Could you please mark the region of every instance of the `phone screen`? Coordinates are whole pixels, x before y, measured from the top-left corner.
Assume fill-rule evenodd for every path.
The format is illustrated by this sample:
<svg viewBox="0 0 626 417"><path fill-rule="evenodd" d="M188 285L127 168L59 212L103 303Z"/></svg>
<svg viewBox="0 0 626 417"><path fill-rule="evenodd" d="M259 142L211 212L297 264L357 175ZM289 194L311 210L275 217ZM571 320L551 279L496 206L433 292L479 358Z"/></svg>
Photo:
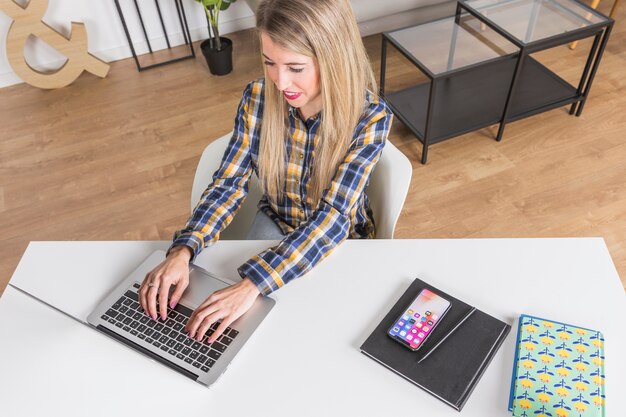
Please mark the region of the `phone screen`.
<svg viewBox="0 0 626 417"><path fill-rule="evenodd" d="M413 350L417 350L425 341L450 307L450 302L437 294L427 289L423 289L404 312L391 327L388 331L389 336L399 341L404 345Z"/></svg>

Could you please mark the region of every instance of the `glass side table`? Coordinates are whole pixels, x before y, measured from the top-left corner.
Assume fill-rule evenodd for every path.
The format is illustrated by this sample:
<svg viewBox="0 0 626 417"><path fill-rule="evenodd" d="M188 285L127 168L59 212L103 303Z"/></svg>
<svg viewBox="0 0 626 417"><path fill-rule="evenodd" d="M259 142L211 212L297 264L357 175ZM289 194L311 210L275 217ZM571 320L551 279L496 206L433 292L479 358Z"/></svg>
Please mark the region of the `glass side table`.
<svg viewBox="0 0 626 417"><path fill-rule="evenodd" d="M426 164L429 145L497 123L501 118L519 50L515 45L490 28L485 28L481 21L469 14L458 18L452 17L390 32L383 33L382 44L380 91L394 113L416 136L422 143L422 163ZM401 53L427 77L428 82L393 92L385 92L385 75L388 43Z"/></svg>
<svg viewBox="0 0 626 417"><path fill-rule="evenodd" d="M396 115L415 135L423 143L421 163L426 164L429 145L472 131L499 123L497 140L501 140L506 123L571 103L570 113L580 116L613 24L611 19L575 0L460 0L454 17L384 33L382 37L380 92ZM533 58L529 54L591 36L595 38L578 86L573 86ZM385 82L388 44L395 48L426 76L427 82L392 92L385 91Z"/></svg>
<svg viewBox="0 0 626 417"><path fill-rule="evenodd" d="M506 122L520 119L561 106L571 104L570 115L580 116L587 98L614 22L613 20L577 0L459 0L456 12L457 20L465 10L476 17L517 46L520 50L496 140L501 140ZM578 86L575 87L528 55L547 49L592 36L594 40Z"/></svg>

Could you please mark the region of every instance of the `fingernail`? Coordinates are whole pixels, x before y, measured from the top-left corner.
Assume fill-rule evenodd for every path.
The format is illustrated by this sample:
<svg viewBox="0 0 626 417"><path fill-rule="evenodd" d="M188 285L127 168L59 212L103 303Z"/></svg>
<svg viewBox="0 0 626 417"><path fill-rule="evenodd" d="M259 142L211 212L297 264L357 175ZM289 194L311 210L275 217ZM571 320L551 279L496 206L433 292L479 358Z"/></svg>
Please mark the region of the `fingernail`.
<svg viewBox="0 0 626 417"><path fill-rule="evenodd" d="M156 321L157 319L156 315L152 315L152 317L151 315L152 319Z"/></svg>
<svg viewBox="0 0 626 417"><path fill-rule="evenodd" d="M177 302L172 300L170 303L170 308L173 309L174 309L177 304Z"/></svg>

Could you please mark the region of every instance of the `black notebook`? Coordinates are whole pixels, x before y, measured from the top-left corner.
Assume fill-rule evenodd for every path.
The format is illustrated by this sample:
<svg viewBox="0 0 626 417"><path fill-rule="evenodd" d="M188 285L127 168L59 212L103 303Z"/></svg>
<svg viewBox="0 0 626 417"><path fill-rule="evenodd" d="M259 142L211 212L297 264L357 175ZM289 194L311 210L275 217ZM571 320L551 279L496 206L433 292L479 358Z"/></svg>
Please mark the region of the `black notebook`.
<svg viewBox="0 0 626 417"><path fill-rule="evenodd" d="M488 365L509 332L511 327L507 324L477 309L444 341L420 364L416 362L429 352L473 307L416 278L394 306L360 348L362 352L459 411L461 410ZM422 347L416 352L411 351L390 338L387 334L388 330L416 296L424 287L442 296L451 302L451 307Z"/></svg>

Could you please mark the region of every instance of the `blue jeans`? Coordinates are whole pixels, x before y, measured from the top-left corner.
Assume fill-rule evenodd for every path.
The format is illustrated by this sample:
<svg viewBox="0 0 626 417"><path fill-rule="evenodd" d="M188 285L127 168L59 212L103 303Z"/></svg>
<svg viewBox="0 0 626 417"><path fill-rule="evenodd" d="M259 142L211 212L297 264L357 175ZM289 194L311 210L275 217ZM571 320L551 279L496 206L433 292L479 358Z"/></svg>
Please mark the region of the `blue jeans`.
<svg viewBox="0 0 626 417"><path fill-rule="evenodd" d="M256 215L246 237L247 240L282 240L285 236L280 228L274 223L272 219L259 209Z"/></svg>

